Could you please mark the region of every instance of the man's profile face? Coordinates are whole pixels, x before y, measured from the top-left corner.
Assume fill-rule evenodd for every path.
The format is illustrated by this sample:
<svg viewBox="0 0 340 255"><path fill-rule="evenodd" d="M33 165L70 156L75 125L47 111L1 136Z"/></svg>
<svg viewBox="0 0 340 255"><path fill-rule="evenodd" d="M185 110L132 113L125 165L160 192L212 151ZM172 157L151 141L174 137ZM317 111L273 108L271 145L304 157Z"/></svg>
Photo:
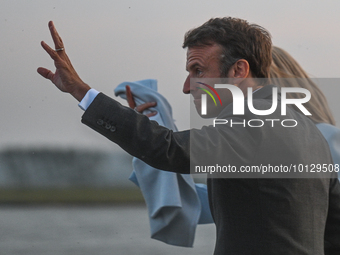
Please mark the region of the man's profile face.
<svg viewBox="0 0 340 255"><path fill-rule="evenodd" d="M220 60L222 51L220 45L216 44L211 45L197 46L188 48L187 53L187 57L186 68L189 73L183 87L183 92L187 94L191 94L193 96L196 109L199 114L201 113L201 95L207 93L202 90L198 88L206 88L205 86L197 83L190 83L191 78L221 78L220 65ZM217 90L217 91L221 98L223 106L219 105L219 103L216 107L213 101L210 97L207 97L207 115L201 117L207 118L216 117L225 106L231 102L231 94L229 90L223 89ZM216 84L207 84L213 87Z"/></svg>

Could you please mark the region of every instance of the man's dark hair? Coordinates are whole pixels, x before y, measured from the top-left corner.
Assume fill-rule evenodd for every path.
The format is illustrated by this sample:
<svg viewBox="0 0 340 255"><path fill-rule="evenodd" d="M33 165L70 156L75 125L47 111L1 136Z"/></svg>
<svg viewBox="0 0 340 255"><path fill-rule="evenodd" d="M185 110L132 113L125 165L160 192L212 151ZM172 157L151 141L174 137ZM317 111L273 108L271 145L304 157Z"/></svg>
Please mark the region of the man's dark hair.
<svg viewBox="0 0 340 255"><path fill-rule="evenodd" d="M215 18L211 19L199 27L191 30L186 33L184 39L183 48L216 44L222 45L222 53L220 69L222 76L225 78L231 66L239 59L244 59L248 61L253 76L259 78L268 78L272 58L271 53L272 45L270 33L265 29L258 25L254 24L250 24L245 20L236 18L226 17L224 18Z"/></svg>

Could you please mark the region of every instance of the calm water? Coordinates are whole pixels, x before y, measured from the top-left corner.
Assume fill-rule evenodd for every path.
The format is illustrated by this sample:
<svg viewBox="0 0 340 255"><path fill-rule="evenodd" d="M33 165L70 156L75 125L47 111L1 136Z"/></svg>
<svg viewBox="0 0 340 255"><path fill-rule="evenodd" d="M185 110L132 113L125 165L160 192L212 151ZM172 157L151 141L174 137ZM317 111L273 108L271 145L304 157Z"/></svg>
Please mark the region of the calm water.
<svg viewBox="0 0 340 255"><path fill-rule="evenodd" d="M112 254L127 255L133 254L164 255L182 254L189 255L203 255L212 254L214 245L215 235L215 229L213 225L203 225L198 227L195 241L194 248L186 248L171 246L150 238L150 234L145 206L97 206L93 207L89 206L42 206L34 207L2 206L0 209L0 255L15 255L19 254L32 255L62 255L60 254L81 255L93 254L100 255Z"/></svg>

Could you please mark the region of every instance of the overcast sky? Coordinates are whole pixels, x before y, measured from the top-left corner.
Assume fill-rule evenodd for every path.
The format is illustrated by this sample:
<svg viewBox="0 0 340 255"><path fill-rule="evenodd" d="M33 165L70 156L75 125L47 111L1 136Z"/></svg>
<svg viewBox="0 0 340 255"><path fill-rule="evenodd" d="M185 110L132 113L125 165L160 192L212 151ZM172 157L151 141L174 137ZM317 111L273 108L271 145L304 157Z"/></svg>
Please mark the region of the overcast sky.
<svg viewBox="0 0 340 255"><path fill-rule="evenodd" d="M54 70L53 62L40 46L41 39L53 46L47 26L48 20L53 20L65 44L66 50L81 78L94 88L113 97L113 88L121 82L153 78L159 81L159 90L171 103L178 128L181 130L189 128L189 96L182 94L182 84L186 77L185 64L186 51L181 48L184 32L201 24L213 17L232 16L242 18L265 27L271 32L274 44L285 49L314 77L340 78L340 60L340 1L297 0L271 1L267 0L253 1L244 0L232 1L185 1L181 0L161 1L74 0L0 0L0 90L0 149L17 146L23 147L36 146L61 147L66 148L75 147L116 150L117 146L98 135L80 122L82 111L71 96L61 93L48 81L39 76L36 71L40 65ZM335 84L329 87L322 88L329 97L333 112L337 111L337 95L340 90Z"/></svg>

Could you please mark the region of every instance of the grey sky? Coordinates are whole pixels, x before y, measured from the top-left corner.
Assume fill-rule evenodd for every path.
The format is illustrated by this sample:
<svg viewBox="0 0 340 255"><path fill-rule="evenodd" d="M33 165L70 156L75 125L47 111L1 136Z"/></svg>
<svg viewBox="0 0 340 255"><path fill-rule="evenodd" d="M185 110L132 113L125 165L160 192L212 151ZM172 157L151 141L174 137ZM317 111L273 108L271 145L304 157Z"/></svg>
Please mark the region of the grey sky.
<svg viewBox="0 0 340 255"><path fill-rule="evenodd" d="M185 51L181 47L184 33L189 29L198 26L212 17L231 16L243 18L263 26L271 32L274 44L285 49L314 77L340 77L339 61L340 57L340 1L299 0L271 1L202 1L157 1L67 0L56 1L46 0L0 0L0 57L0 82L1 86L0 103L0 150L9 146L33 146L97 148L105 150L116 150L116 146L80 123L82 111L78 108L77 103L71 96L61 93L48 81L39 76L36 71L37 67L42 66L54 70L52 61L40 46L41 39L53 46L47 26L48 20L53 20L64 41L67 52L82 79L94 88L113 97L113 88L121 82L152 78L158 79L160 92L166 97L173 106L173 112L179 129L189 128L188 118L190 97L181 93L183 82L186 76L185 65ZM338 87L324 88L327 95L333 95L329 99L335 113L336 109Z"/></svg>

